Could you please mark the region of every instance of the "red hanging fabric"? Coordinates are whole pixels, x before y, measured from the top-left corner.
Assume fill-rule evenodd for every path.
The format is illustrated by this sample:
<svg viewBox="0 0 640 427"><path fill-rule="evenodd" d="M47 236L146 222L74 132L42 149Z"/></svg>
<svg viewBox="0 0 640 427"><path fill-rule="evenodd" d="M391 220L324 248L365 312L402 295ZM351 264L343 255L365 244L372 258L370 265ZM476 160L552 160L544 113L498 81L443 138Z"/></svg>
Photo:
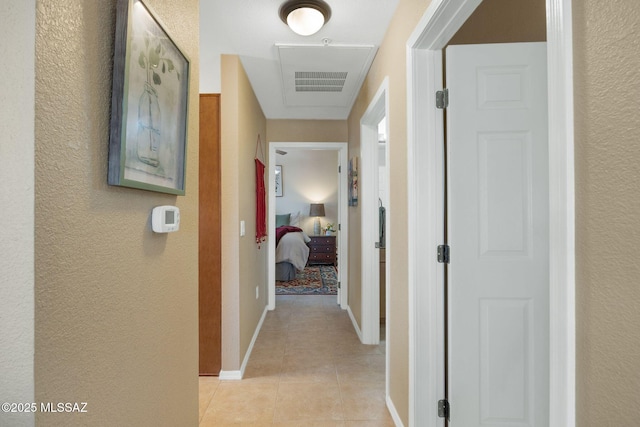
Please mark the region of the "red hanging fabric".
<svg viewBox="0 0 640 427"><path fill-rule="evenodd" d="M266 194L264 178L265 172L265 166L260 159L257 158L257 146L256 149L256 156L255 160L256 176L256 242L259 248L262 242L266 241L267 234L266 221L266 199L265 201ZM262 153L262 150L260 136L258 135L257 145L259 145Z"/></svg>

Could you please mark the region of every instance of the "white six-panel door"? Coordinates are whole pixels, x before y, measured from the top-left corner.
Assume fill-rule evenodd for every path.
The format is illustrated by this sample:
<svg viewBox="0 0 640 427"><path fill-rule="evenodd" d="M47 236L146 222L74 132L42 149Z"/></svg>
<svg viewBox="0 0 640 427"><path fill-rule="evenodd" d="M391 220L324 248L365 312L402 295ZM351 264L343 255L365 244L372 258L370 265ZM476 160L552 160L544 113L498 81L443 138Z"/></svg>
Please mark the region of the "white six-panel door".
<svg viewBox="0 0 640 427"><path fill-rule="evenodd" d="M449 156L449 242L452 249L449 269L449 399L451 410L450 427L496 426L505 427L543 427L548 425L549 407L549 242L546 49L545 43L515 43L506 44L451 46L446 51L446 77L449 90L449 106L447 110L447 132Z"/></svg>

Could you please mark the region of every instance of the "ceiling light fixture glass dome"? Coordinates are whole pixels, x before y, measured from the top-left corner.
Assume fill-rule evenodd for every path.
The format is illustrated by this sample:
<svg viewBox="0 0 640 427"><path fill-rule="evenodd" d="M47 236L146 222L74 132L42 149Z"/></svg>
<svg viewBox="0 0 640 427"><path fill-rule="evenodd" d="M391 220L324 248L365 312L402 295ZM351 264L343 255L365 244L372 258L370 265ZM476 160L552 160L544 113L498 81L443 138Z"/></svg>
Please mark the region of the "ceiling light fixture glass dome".
<svg viewBox="0 0 640 427"><path fill-rule="evenodd" d="M281 19L296 33L303 36L308 36L317 33L329 19L331 15L331 10L328 4L321 0L291 0L284 3L281 7L279 13Z"/></svg>

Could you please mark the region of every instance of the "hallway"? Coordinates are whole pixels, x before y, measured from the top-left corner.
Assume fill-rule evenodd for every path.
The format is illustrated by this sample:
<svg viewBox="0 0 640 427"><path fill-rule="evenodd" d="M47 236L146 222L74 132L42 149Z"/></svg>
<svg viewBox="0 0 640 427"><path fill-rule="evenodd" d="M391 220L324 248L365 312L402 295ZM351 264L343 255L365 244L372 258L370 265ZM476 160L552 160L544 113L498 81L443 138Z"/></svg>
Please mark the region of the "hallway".
<svg viewBox="0 0 640 427"><path fill-rule="evenodd" d="M378 346L361 345L347 313L338 307L334 296L277 296L277 310L268 312L246 369L244 379L240 381L219 381L217 377L200 377L200 427L248 426L333 427L385 427L394 425L385 404L385 341Z"/></svg>

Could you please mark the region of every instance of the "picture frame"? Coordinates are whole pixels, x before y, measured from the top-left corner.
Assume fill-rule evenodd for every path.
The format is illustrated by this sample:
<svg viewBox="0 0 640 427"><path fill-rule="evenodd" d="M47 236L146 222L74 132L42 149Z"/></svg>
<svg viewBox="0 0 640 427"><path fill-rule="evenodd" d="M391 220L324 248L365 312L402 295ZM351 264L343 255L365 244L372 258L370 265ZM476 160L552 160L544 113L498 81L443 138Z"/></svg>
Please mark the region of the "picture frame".
<svg viewBox="0 0 640 427"><path fill-rule="evenodd" d="M117 8L109 150L108 184L178 195L185 195L188 107L190 71L190 60L169 35L155 13L141 0L118 0Z"/></svg>
<svg viewBox="0 0 640 427"><path fill-rule="evenodd" d="M276 165L275 168L275 193L276 197L283 197L283 177L282 166L280 165Z"/></svg>
<svg viewBox="0 0 640 427"><path fill-rule="evenodd" d="M358 157L354 156L349 160L348 171L348 186L349 184L348 193L348 206L358 206Z"/></svg>

